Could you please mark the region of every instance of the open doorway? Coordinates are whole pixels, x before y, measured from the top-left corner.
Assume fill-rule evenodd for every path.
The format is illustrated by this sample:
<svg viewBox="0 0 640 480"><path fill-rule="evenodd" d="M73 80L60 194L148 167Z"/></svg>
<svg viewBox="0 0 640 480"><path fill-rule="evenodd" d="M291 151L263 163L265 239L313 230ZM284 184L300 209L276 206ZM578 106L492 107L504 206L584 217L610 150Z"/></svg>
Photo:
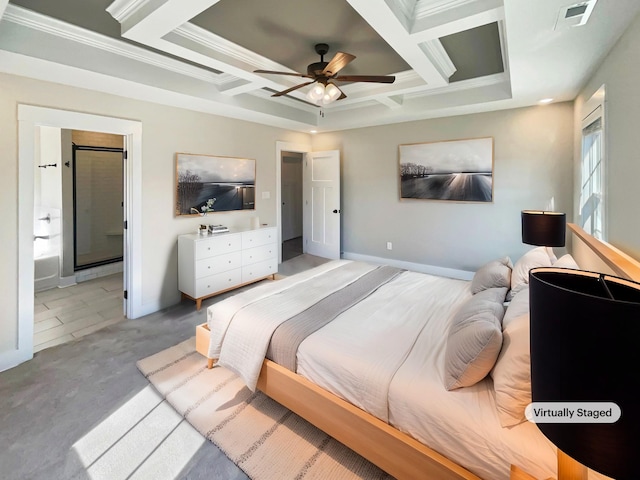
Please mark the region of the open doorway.
<svg viewBox="0 0 640 480"><path fill-rule="evenodd" d="M121 135L45 126L39 126L34 161L34 203L36 214L34 231L34 352L69 341L125 319L123 308L124 284L123 274L124 240L124 155L125 137Z"/></svg>
<svg viewBox="0 0 640 480"><path fill-rule="evenodd" d="M124 209L128 225L141 225L142 171L142 122L64 110L18 104L18 183L20 194L18 205L18 293L15 339L15 349L0 354L0 372L33 358L34 322L34 252L33 243L35 215L34 202L34 162L38 128L43 126L111 133L125 136L125 149L127 153L125 160L125 176ZM154 311L142 303L142 229L125 227L124 286L127 296L123 305L127 318L133 319Z"/></svg>
<svg viewBox="0 0 640 480"><path fill-rule="evenodd" d="M286 261L295 257L303 253L303 168L302 162L303 158L303 154L299 152L290 152L284 151L281 157L281 215L282 247L282 261Z"/></svg>

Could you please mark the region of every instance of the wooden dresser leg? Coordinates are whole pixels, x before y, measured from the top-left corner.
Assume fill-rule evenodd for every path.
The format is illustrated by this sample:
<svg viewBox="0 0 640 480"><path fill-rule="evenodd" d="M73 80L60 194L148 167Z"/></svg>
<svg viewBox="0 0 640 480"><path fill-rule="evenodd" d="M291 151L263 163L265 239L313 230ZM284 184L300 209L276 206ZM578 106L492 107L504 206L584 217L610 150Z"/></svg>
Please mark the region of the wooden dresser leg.
<svg viewBox="0 0 640 480"><path fill-rule="evenodd" d="M202 300L203 299L196 299L196 305L197 311L199 311L201 310Z"/></svg>
<svg viewBox="0 0 640 480"><path fill-rule="evenodd" d="M208 369L212 369L213 367L214 359L210 358L208 358L207 361L207 367Z"/></svg>

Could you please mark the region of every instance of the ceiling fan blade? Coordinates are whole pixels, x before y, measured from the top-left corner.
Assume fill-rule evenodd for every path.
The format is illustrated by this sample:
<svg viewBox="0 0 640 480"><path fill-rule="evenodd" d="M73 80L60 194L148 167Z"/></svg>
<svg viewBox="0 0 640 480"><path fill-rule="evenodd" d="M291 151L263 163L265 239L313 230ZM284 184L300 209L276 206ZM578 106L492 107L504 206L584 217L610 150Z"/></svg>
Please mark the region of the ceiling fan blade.
<svg viewBox="0 0 640 480"><path fill-rule="evenodd" d="M356 58L355 56L350 54L341 52L337 52L331 60L324 69L322 73L325 75L330 76L337 74L339 71Z"/></svg>
<svg viewBox="0 0 640 480"><path fill-rule="evenodd" d="M311 76L304 74L292 72L271 71L267 70L254 70L254 73L271 74L287 75L291 76L302 77L311 78Z"/></svg>
<svg viewBox="0 0 640 480"><path fill-rule="evenodd" d="M389 83L394 83L395 79L395 76L384 76L362 75L344 75L335 77L333 79L339 81L360 82Z"/></svg>
<svg viewBox="0 0 640 480"><path fill-rule="evenodd" d="M272 97L275 97L285 95L290 92L303 87L310 84L314 83L314 81L309 81L311 82L306 82L290 88L280 92L278 92L272 95Z"/></svg>

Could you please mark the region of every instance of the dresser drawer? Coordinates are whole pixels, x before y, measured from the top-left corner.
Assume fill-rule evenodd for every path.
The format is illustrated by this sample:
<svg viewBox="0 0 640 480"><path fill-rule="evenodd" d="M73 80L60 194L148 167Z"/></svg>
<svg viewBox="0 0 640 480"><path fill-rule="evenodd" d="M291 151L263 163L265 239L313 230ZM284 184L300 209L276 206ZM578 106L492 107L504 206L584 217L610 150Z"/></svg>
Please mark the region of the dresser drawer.
<svg viewBox="0 0 640 480"><path fill-rule="evenodd" d="M242 274L240 268L228 271L201 278L196 280L196 289L195 296L196 298L203 297L216 292L234 287L241 283Z"/></svg>
<svg viewBox="0 0 640 480"><path fill-rule="evenodd" d="M276 232L276 228L262 228L264 229L259 229L242 232L242 248L246 249L269 244L276 243L277 241Z"/></svg>
<svg viewBox="0 0 640 480"><path fill-rule="evenodd" d="M272 244L248 249L242 251L242 266L253 264L259 262L276 258L277 255L276 250L276 244Z"/></svg>
<svg viewBox="0 0 640 480"><path fill-rule="evenodd" d="M256 279L268 276L277 272L277 259L269 260L242 267L242 283L250 282Z"/></svg>
<svg viewBox="0 0 640 480"><path fill-rule="evenodd" d="M220 255L240 250L242 246L241 243L241 236L238 234L229 234L218 237L214 237L198 240L195 247L195 258L198 260L216 255Z"/></svg>
<svg viewBox="0 0 640 480"><path fill-rule="evenodd" d="M205 258L197 261L195 267L195 273L197 279L217 273L239 268L241 266L242 252L238 251L232 253Z"/></svg>

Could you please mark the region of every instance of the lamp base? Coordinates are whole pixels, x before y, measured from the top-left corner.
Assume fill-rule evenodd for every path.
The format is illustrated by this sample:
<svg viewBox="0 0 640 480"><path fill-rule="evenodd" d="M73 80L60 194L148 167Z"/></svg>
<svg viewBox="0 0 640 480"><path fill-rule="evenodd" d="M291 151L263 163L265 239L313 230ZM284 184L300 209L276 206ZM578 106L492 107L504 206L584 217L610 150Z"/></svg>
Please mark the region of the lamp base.
<svg viewBox="0 0 640 480"><path fill-rule="evenodd" d="M550 259L552 264L554 264L557 260L557 258L554 252L552 247L547 247L549 246L545 247L547 253Z"/></svg>

